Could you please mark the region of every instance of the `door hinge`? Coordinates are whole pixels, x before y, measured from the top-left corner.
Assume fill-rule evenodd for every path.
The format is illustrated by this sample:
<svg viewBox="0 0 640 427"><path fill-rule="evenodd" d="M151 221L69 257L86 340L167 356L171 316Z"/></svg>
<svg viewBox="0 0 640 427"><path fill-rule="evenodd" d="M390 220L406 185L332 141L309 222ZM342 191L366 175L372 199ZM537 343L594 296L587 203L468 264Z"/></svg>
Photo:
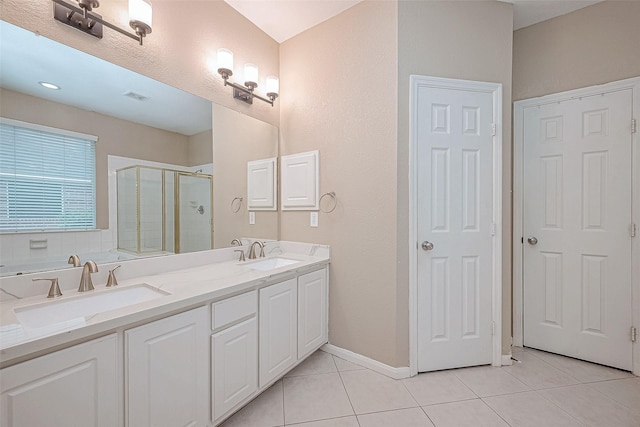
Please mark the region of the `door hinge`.
<svg viewBox="0 0 640 427"><path fill-rule="evenodd" d="M493 123L492 122L491 127L492 136L496 136L496 123Z"/></svg>
<svg viewBox="0 0 640 427"><path fill-rule="evenodd" d="M636 133L637 131L637 126L636 119L632 119L631 124L631 133Z"/></svg>
<svg viewBox="0 0 640 427"><path fill-rule="evenodd" d="M495 321L492 321L491 326L491 331L493 337L495 334L496 326Z"/></svg>
<svg viewBox="0 0 640 427"><path fill-rule="evenodd" d="M630 229L630 233L631 237L636 237L637 228L635 223L632 223Z"/></svg>
<svg viewBox="0 0 640 427"><path fill-rule="evenodd" d="M633 327L632 325L630 335L631 336L631 340L632 342L636 342L637 340L637 331L636 327Z"/></svg>
<svg viewBox="0 0 640 427"><path fill-rule="evenodd" d="M496 224L494 223L492 223L491 232L491 236L495 236L496 234Z"/></svg>

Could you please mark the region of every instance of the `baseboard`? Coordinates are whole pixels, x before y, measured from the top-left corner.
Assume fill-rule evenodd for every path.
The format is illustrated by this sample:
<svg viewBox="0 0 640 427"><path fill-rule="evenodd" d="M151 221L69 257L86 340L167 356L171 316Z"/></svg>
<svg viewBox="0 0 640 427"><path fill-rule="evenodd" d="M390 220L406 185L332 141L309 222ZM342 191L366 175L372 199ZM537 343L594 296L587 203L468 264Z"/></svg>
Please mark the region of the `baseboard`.
<svg viewBox="0 0 640 427"><path fill-rule="evenodd" d="M320 348L326 352L353 363L357 364L394 379L402 379L410 377L410 367L392 367L362 355L350 351L330 344L326 344Z"/></svg>
<svg viewBox="0 0 640 427"><path fill-rule="evenodd" d="M513 365L512 355L510 354L506 355L502 355L501 358L501 366L509 366Z"/></svg>

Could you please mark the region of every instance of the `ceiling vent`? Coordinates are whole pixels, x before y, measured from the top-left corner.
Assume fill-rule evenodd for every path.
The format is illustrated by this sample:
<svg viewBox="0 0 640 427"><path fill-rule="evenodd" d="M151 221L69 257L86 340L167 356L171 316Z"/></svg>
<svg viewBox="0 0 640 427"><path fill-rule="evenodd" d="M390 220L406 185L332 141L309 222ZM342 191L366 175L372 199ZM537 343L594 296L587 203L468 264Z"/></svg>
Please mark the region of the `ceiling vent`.
<svg viewBox="0 0 640 427"><path fill-rule="evenodd" d="M123 95L123 96L131 98L138 101L145 101L149 99L149 97L147 97L138 93L131 91L127 92Z"/></svg>

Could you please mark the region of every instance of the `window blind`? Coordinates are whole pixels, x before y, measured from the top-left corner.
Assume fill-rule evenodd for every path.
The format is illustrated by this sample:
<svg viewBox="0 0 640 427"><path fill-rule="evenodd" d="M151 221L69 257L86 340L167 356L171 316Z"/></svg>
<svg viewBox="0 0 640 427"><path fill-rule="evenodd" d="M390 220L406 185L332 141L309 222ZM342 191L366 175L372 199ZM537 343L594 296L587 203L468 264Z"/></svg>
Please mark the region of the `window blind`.
<svg viewBox="0 0 640 427"><path fill-rule="evenodd" d="M0 232L32 231L77 230L96 229L95 200L95 137L3 119L0 123Z"/></svg>

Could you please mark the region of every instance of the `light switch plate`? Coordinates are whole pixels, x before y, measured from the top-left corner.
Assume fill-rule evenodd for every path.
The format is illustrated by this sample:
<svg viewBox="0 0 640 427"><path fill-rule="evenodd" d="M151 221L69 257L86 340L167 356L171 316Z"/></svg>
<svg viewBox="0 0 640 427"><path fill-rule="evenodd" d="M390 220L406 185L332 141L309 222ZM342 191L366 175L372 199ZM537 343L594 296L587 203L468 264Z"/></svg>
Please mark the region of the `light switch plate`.
<svg viewBox="0 0 640 427"><path fill-rule="evenodd" d="M255 212L251 211L249 213L249 224L251 225L255 225Z"/></svg>
<svg viewBox="0 0 640 427"><path fill-rule="evenodd" d="M313 227L318 227L318 212L310 212L310 226Z"/></svg>

